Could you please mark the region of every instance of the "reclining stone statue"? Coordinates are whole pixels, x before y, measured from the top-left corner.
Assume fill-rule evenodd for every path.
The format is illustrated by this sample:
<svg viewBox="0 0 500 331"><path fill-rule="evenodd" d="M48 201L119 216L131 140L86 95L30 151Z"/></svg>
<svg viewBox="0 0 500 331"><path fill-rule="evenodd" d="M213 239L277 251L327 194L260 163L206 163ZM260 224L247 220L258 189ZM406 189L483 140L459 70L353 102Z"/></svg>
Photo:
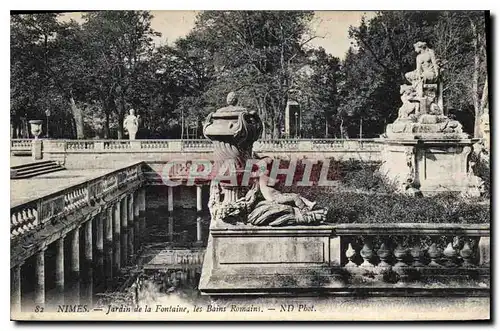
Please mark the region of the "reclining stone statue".
<svg viewBox="0 0 500 331"><path fill-rule="evenodd" d="M309 224L318 224L326 222L327 208L316 208L316 202L313 202L295 193L283 193L271 186L273 184L269 177L269 171L267 171L256 180L245 196L219 210L215 210L211 208L212 216L226 222L231 223L240 222L260 226L279 226ZM219 194L212 195L217 199ZM209 207L217 205L209 203ZM217 187L213 189L217 192Z"/></svg>

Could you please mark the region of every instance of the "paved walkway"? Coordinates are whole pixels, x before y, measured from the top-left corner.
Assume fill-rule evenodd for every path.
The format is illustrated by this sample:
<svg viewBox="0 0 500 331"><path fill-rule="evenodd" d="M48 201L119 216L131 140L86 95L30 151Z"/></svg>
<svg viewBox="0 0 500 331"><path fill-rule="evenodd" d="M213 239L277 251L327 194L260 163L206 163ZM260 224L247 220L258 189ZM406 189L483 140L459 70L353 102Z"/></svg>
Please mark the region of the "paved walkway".
<svg viewBox="0 0 500 331"><path fill-rule="evenodd" d="M137 162L124 162L120 164L116 163L112 164L107 168L68 169L56 172L46 174L26 179L18 179L10 180L11 207L57 192L64 189L84 182L103 175Z"/></svg>

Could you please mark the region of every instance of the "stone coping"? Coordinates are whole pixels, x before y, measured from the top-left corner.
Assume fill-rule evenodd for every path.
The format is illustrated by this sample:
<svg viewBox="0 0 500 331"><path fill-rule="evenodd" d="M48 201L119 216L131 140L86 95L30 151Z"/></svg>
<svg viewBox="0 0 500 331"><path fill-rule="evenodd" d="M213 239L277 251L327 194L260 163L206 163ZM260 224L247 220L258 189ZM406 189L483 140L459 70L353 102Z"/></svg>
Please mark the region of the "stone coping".
<svg viewBox="0 0 500 331"><path fill-rule="evenodd" d="M326 224L322 225L274 227L268 226L256 226L245 224L238 225L224 224L212 224L210 228L211 233L215 236L239 236L244 235L281 236L287 234L297 236L305 236L344 235L460 235L490 237L490 224L464 224L444 223L440 224L432 223L388 223L384 224L374 223L356 223L344 224Z"/></svg>
<svg viewBox="0 0 500 331"><path fill-rule="evenodd" d="M396 144L404 145L433 144L473 144L482 140L478 138L457 139L437 138L419 138L415 137L415 138L402 139L390 138L378 138L373 142Z"/></svg>

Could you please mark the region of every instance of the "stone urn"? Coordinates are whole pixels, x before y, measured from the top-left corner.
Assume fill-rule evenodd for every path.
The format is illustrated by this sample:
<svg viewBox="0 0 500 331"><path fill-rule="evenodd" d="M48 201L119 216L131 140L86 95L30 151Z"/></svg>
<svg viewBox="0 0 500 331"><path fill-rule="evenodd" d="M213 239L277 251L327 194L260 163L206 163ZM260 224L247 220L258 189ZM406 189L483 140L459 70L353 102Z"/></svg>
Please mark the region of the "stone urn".
<svg viewBox="0 0 500 331"><path fill-rule="evenodd" d="M42 131L42 125L43 121L41 120L29 120L31 132L34 136L36 141L38 138Z"/></svg>

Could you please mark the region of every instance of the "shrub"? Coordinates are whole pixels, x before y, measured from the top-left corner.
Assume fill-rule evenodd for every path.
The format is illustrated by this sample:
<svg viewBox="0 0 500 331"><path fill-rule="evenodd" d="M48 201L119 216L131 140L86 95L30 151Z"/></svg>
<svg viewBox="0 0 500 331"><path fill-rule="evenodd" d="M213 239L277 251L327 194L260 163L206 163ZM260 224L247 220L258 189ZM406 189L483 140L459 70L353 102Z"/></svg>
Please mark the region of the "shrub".
<svg viewBox="0 0 500 331"><path fill-rule="evenodd" d="M328 207L328 219L335 223L441 223L474 224L490 222L490 206L476 201L465 200L454 194L440 194L430 197L413 197L397 194L387 194L359 192L349 192L335 191L330 188L317 187L298 193L310 199L317 201L319 206Z"/></svg>

